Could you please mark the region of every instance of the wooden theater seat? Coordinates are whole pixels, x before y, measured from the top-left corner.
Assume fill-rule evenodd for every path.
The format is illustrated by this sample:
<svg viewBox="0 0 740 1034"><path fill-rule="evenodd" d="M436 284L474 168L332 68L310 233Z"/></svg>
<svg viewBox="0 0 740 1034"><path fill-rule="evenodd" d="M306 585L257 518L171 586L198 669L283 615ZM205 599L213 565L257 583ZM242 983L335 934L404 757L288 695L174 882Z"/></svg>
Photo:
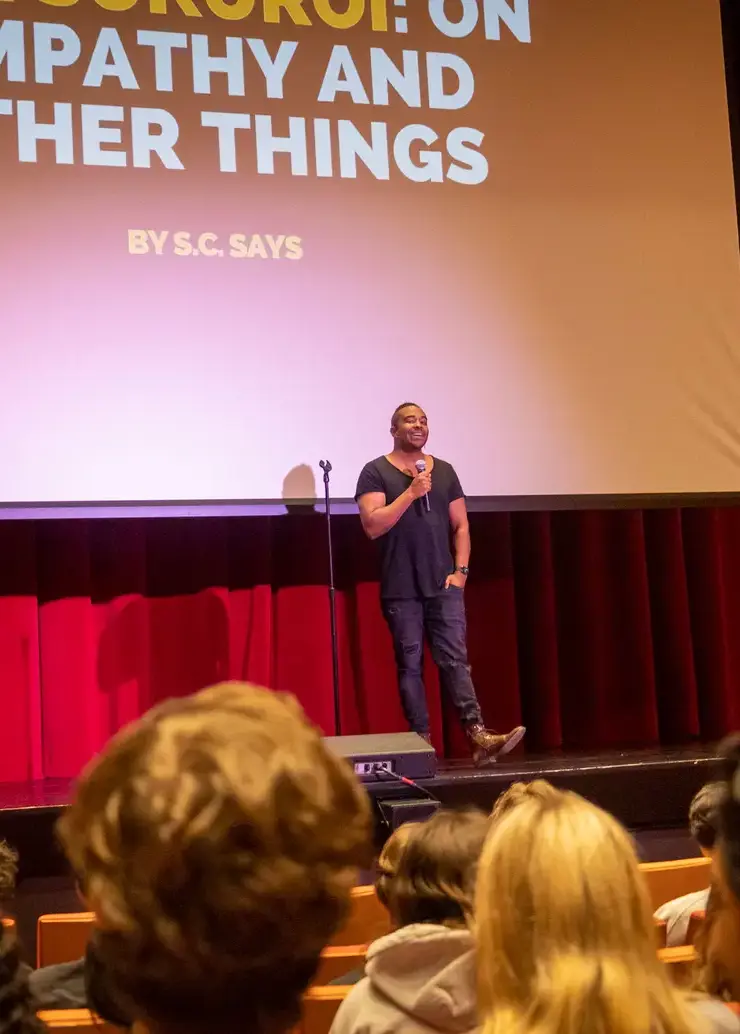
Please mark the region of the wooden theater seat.
<svg viewBox="0 0 740 1034"><path fill-rule="evenodd" d="M302 1022L299 1029L302 1034L328 1034L339 1007L352 989L351 987L316 987L309 989L303 999Z"/></svg>
<svg viewBox="0 0 740 1034"><path fill-rule="evenodd" d="M661 862L643 863L639 866L647 883L653 909L655 910L665 903L683 895L709 888L711 876L711 860L703 857Z"/></svg>
<svg viewBox="0 0 740 1034"><path fill-rule="evenodd" d="M667 920L655 920L656 937L657 945L659 949L665 948L667 943Z"/></svg>
<svg viewBox="0 0 740 1034"><path fill-rule="evenodd" d="M338 946L324 948L314 982L314 986L324 986L352 971L363 968L368 945Z"/></svg>
<svg viewBox="0 0 740 1034"><path fill-rule="evenodd" d="M673 983L679 986L684 986L690 981L695 961L697 956L694 947L689 945L671 948L661 949L658 953L659 958L669 969L671 979Z"/></svg>
<svg viewBox="0 0 740 1034"><path fill-rule="evenodd" d="M374 886L360 886L352 889L350 913L344 925L330 942L332 946L366 945L391 931L391 922L389 914L378 898Z"/></svg>
<svg viewBox="0 0 740 1034"><path fill-rule="evenodd" d="M38 918L37 933L37 967L41 967L74 961L83 957L92 933L94 924L94 914L89 912L82 913L66 913L42 915Z"/></svg>
<svg viewBox="0 0 740 1034"><path fill-rule="evenodd" d="M42 1011L37 1015L50 1031L64 1031L68 1034L90 1034L94 1031L100 1034L118 1034L123 1030L106 1023L87 1010L83 1009L64 1010Z"/></svg>

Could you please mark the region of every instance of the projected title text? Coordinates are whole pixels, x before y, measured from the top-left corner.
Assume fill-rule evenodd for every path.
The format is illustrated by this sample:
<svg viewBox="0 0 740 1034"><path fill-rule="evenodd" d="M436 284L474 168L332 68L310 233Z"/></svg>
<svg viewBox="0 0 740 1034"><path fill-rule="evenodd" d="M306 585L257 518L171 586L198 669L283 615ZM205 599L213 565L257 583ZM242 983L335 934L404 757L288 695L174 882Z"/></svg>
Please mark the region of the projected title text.
<svg viewBox="0 0 740 1034"><path fill-rule="evenodd" d="M52 116L40 114L36 100L13 98L13 83L60 87L60 78L73 70L82 88L133 92L141 90L145 76L157 92L209 96L223 88L230 98L246 97L258 82L268 101L282 101L292 74L301 75L299 42L284 40L272 45L254 35L229 35L216 41L204 33L141 29L122 38L126 25L100 27L91 48L72 26L63 22L26 22L10 17L0 20L0 115L15 119L18 162L39 162L46 147L58 165L183 169L180 121L164 106L81 103L54 99ZM277 154L285 154L278 169L299 176L355 178L361 165L379 180L389 180L394 170L414 182L453 182L475 186L485 181L489 171L482 130L462 124L441 136L430 124L417 120L392 133L386 120L369 120L358 126L354 120L204 109L198 112L199 131L212 137L220 170L225 173L243 172L249 161L258 174L274 174ZM386 0L168 0L42 0L38 2L57 9L88 5L119 14L148 8L150 14L178 13L194 19L205 15L250 28L261 19L264 25L307 26L322 24L345 31L407 34L412 19L425 18L449 41L480 33L489 41L498 41L505 30L521 43L531 42L529 0L415 0L407 5L406 0ZM455 52L404 49L398 58L377 45L359 52L345 43L334 44L312 97L320 108L341 99L376 108L402 104L411 109L463 111L475 95L475 74L469 63ZM249 159L241 145L245 133L254 136ZM0 0L1 9L17 0Z"/></svg>

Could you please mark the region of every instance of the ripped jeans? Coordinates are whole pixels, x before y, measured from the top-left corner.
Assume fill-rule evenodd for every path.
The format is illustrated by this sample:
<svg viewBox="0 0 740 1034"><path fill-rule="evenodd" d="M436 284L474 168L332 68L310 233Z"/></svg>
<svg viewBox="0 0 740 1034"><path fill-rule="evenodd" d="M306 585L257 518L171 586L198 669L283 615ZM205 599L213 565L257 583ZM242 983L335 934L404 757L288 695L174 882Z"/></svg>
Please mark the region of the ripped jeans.
<svg viewBox="0 0 740 1034"><path fill-rule="evenodd" d="M383 612L393 640L401 701L406 718L412 731L422 734L429 733L429 718L423 679L423 646L426 633L434 661L438 667L443 690L448 693L463 725L482 723L481 712L472 680L467 656L464 593L460 588L452 586L433 597L408 599L383 599Z"/></svg>

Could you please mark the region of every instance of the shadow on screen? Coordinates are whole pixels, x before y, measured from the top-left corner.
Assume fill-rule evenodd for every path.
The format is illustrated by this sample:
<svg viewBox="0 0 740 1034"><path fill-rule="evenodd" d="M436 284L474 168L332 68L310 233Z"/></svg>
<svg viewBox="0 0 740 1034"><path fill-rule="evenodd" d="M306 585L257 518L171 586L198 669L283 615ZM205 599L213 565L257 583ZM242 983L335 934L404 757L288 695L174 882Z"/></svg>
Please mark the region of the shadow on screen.
<svg viewBox="0 0 740 1034"><path fill-rule="evenodd" d="M316 483L314 471L309 465L304 463L292 468L286 475L283 481L282 497L286 505L286 509L289 514L301 514L314 513L317 499Z"/></svg>

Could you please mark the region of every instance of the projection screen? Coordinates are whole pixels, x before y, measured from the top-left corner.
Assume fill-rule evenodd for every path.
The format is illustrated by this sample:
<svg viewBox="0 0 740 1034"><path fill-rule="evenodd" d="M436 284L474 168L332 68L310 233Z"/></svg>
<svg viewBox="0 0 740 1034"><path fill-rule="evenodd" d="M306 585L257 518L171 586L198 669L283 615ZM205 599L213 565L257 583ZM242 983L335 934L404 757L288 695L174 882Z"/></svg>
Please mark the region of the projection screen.
<svg viewBox="0 0 740 1034"><path fill-rule="evenodd" d="M390 448L389 415L405 399L419 403L430 417L430 451L453 462L470 497L740 491L740 302L737 230L718 2L711 0L334 0L0 0L0 279L0 503L275 500L311 496L320 486L319 458L332 459L334 495L351 498L361 465Z"/></svg>

